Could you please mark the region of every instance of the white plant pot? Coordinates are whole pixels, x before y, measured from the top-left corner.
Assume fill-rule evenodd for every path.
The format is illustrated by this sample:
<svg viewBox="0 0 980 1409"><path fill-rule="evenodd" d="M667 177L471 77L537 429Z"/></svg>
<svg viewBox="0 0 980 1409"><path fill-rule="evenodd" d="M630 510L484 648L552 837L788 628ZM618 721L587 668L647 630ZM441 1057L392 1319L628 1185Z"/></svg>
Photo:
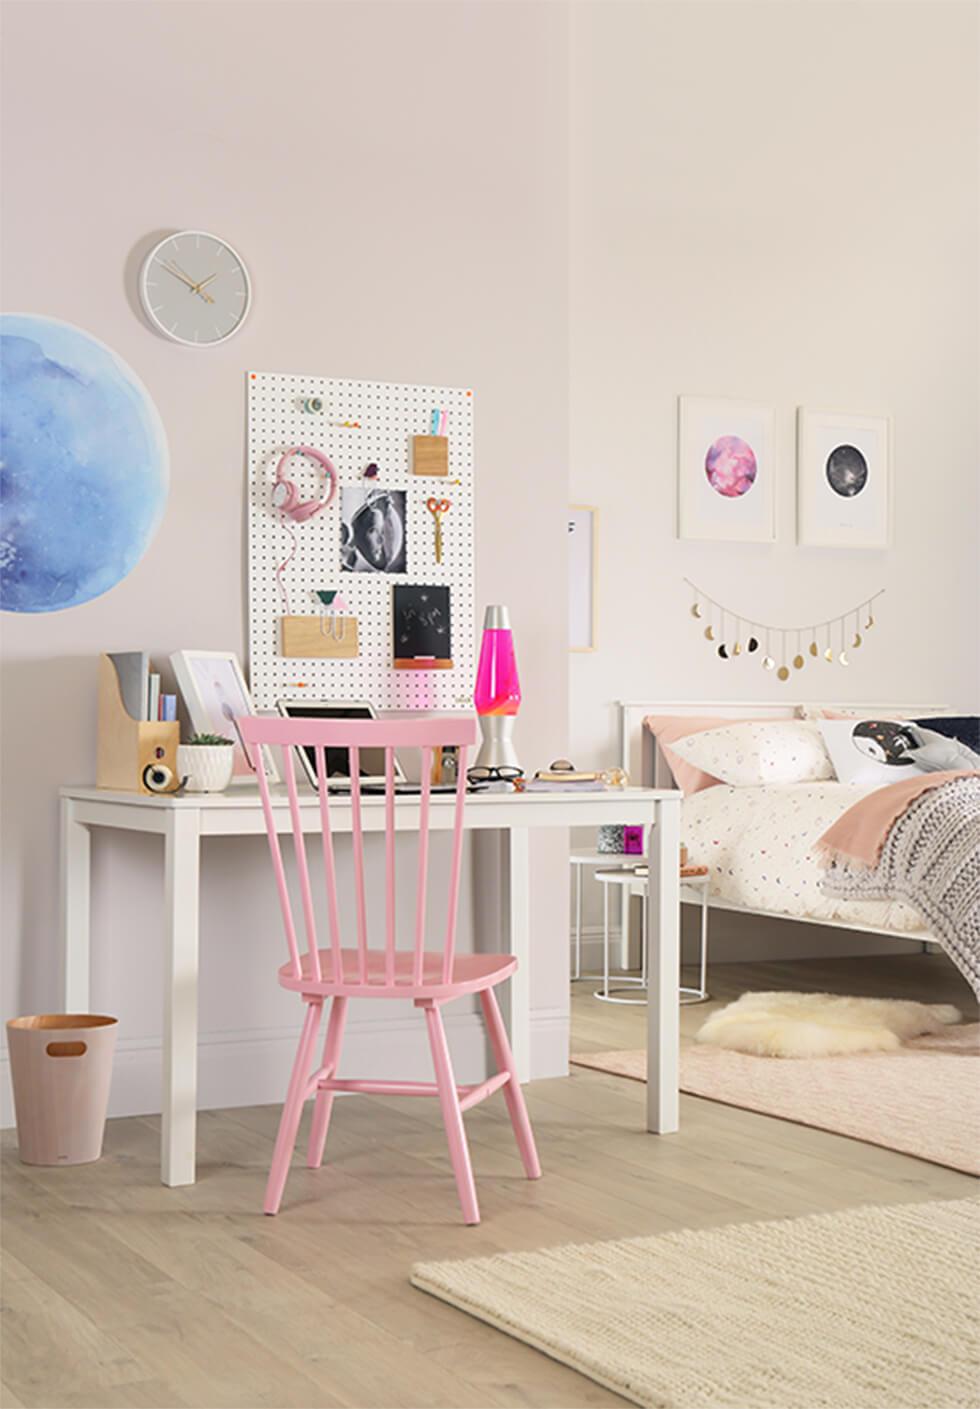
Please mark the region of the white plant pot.
<svg viewBox="0 0 980 1409"><path fill-rule="evenodd" d="M234 747L230 745L179 745L177 751L177 771L179 779L186 779L186 791L200 793L219 792L228 787L232 778L234 762Z"/></svg>

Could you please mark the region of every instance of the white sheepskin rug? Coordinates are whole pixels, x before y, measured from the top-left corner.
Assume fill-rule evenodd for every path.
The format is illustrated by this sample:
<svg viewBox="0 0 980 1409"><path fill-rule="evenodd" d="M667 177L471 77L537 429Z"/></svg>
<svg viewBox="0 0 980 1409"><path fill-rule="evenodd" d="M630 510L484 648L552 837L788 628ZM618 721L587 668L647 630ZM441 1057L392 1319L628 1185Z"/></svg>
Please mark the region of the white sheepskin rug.
<svg viewBox="0 0 980 1409"><path fill-rule="evenodd" d="M931 1005L910 1001L852 997L814 993L748 993L710 1016L697 1034L697 1041L757 1056L804 1058L898 1049L904 1040L941 1031L944 1026L959 1022L962 1014L951 1005Z"/></svg>

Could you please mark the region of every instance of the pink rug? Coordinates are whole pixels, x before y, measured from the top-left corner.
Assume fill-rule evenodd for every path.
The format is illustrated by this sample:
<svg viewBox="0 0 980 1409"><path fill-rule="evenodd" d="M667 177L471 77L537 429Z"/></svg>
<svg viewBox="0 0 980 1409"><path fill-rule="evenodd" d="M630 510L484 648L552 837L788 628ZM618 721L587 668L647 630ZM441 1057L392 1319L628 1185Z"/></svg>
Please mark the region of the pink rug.
<svg viewBox="0 0 980 1409"><path fill-rule="evenodd" d="M687 1093L858 1139L974 1175L980 1175L980 1024L963 1024L936 1035L913 1040L897 1052L802 1059L757 1057L687 1042L681 1052L681 1090ZM612 1051L573 1055L573 1064L645 1081L646 1052Z"/></svg>

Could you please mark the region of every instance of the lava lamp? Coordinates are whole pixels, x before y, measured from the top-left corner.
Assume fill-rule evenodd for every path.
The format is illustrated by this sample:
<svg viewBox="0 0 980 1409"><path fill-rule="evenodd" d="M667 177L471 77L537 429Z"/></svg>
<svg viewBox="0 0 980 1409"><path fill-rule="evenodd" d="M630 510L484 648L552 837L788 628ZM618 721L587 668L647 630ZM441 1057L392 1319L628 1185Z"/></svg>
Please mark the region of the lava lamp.
<svg viewBox="0 0 980 1409"><path fill-rule="evenodd" d="M521 691L508 609L503 606L487 606L474 695L474 701L482 732L482 743L474 767L520 769L512 740L514 719L521 704Z"/></svg>

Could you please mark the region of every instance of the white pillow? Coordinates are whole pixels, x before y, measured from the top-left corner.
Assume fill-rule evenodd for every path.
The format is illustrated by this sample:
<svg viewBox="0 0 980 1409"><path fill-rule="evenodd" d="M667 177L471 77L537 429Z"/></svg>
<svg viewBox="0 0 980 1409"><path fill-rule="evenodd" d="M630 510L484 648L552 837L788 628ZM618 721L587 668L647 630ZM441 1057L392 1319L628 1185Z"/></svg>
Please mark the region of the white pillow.
<svg viewBox="0 0 980 1409"><path fill-rule="evenodd" d="M838 778L842 783L884 786L926 772L911 761L902 761L907 749L916 747L916 742L908 732L905 721L844 719L819 721L818 726L831 758Z"/></svg>
<svg viewBox="0 0 980 1409"><path fill-rule="evenodd" d="M831 760L816 722L802 720L768 721L744 721L694 734L671 744L671 749L696 767L733 786L750 786L831 780L834 774Z"/></svg>

